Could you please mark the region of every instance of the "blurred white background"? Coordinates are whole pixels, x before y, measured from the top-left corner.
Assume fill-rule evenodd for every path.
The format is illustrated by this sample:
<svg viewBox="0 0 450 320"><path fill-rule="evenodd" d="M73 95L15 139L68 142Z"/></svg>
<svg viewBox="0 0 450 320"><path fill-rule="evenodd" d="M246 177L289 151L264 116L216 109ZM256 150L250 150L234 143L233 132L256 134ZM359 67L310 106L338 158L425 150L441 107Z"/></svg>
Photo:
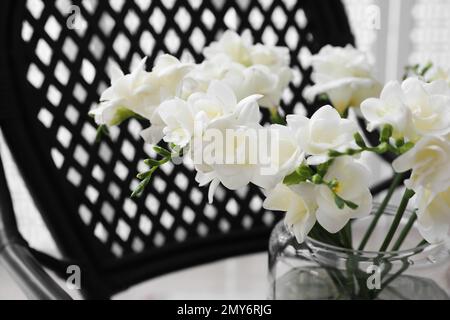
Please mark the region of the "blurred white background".
<svg viewBox="0 0 450 320"><path fill-rule="evenodd" d="M444 67L450 67L450 1L442 0L344 0L358 47L368 52L374 61L378 78L382 81L401 78L404 66L408 64L433 62ZM140 285L118 296L118 298L129 299L264 299L267 293L266 286L267 263L266 254L259 254L246 257L230 259L224 261L187 270L156 279ZM21 232L30 243L36 248L54 255L58 255L56 247L38 214L0 133L0 151L8 178L10 190L12 194ZM0 299L20 299L26 298L0 265ZM389 173L373 159L368 160L378 168L376 176L381 177Z"/></svg>

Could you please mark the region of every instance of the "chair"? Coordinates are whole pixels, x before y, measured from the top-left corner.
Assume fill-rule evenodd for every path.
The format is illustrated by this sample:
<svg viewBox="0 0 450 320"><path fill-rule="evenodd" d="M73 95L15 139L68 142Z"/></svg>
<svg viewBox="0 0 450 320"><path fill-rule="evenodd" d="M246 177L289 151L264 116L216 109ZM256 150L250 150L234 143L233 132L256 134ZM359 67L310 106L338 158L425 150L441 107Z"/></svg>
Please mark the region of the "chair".
<svg viewBox="0 0 450 320"><path fill-rule="evenodd" d="M142 162L151 152L137 134L147 124L134 120L125 123L98 144L95 140L96 128L88 112L108 83L107 68L110 61L116 61L125 71L142 56L147 55L149 68L159 53L168 52L179 57L188 52L198 61L202 59L201 50L227 28L234 27L239 33L248 28L256 40L290 47L295 76L282 105L287 113L307 104L302 95L303 89L310 84L311 69L304 67L299 57L308 53L315 53L326 44L343 45L354 41L340 0L227 1L99 0L78 1L4 0L0 4L0 71L0 125L10 149L41 214L64 257L62 261L30 248L18 232L3 169L0 165L0 258L23 285L30 298L47 299L70 298L44 271L43 266L65 277L67 265L79 265L82 271L82 291L85 298L105 299L141 281L177 270L223 258L266 250L269 234L279 216L261 209L262 195L260 189L252 187L236 192L220 189L212 206L207 203L207 190L197 187L191 167L168 165L157 173L144 196L137 199L130 199L130 192L137 183L135 176Z"/></svg>

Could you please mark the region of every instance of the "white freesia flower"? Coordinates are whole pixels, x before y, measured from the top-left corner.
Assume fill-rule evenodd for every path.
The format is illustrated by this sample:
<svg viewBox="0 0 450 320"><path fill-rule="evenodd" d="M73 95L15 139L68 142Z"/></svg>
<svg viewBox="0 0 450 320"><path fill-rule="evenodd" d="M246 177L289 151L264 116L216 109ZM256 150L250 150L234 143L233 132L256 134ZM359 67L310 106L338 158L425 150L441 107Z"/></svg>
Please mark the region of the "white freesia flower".
<svg viewBox="0 0 450 320"><path fill-rule="evenodd" d="M163 138L167 142L173 143L180 147L186 146L190 141L193 136L195 127L195 121L202 122L196 125L202 128L206 127L210 122L224 116L229 115L235 112L238 106L237 99L234 93L225 83L217 81L212 81L206 93L201 92L193 94L185 101L178 98L173 99L161 104L156 110L155 114L152 118L152 127L143 131L141 135L147 143L156 144Z"/></svg>
<svg viewBox="0 0 450 320"><path fill-rule="evenodd" d="M204 114L204 119L208 122L203 125L207 125L212 121L233 113L240 107L238 104L238 100L231 88L224 83L219 81L212 81L206 93L199 92L194 94L189 97L188 101L195 115L200 113Z"/></svg>
<svg viewBox="0 0 450 320"><path fill-rule="evenodd" d="M369 172L366 167L358 163L352 158L348 156L337 158L333 163L324 178L328 181L335 180L339 182L334 191L339 196L358 205L358 209L352 209L346 206L342 209L338 208L335 201L335 196L328 186L322 185L314 185L310 183L302 183L288 187L282 184L277 185L274 189L268 192L264 205L264 209L284 211L287 211L286 224L296 235L297 240L301 243L313 226L316 221L325 229L331 233L337 233L348 223L350 219L359 218L369 215L372 208L372 196L369 189Z"/></svg>
<svg viewBox="0 0 450 320"><path fill-rule="evenodd" d="M140 135L145 142L152 145L157 145L164 137L164 129L166 125L162 119L156 109L155 111L150 119L151 126L149 128L145 129L140 132Z"/></svg>
<svg viewBox="0 0 450 320"><path fill-rule="evenodd" d="M421 189L418 193L416 203L418 209L417 213L418 219L418 229L420 233L424 238L426 240L431 243L436 243L447 239L450 231L450 186L437 194L425 188Z"/></svg>
<svg viewBox="0 0 450 320"><path fill-rule="evenodd" d="M255 131L263 129L259 124L260 116L258 101L261 97L256 95L245 99L238 104L234 113L217 119L211 122L205 129L203 135L199 140L195 139L192 146L194 162L197 172L196 180L202 186L206 185L210 183L209 196L209 201L212 202L216 190L221 182L227 188L233 190L237 190L247 185L252 182L259 168L257 161L258 157L258 150L248 143L247 137L251 136ZM234 133L232 139L228 139L227 131ZM197 157L201 157L201 162L200 164Z"/></svg>
<svg viewBox="0 0 450 320"><path fill-rule="evenodd" d="M242 76L241 81L237 80L235 87L236 92L239 97L244 97L253 94L257 94L264 95L260 102L260 106L267 108L275 108L279 105L283 92L292 79L292 71L288 67L281 68L275 73L268 67L264 65L255 65L244 70L241 75Z"/></svg>
<svg viewBox="0 0 450 320"><path fill-rule="evenodd" d="M111 86L104 91L100 99L100 104L89 113L95 117L96 124L112 126L117 125L135 113L137 113L145 117L150 117L153 111L148 108L147 100L153 98L154 96L147 97L143 92L148 89L148 85L153 80L149 73L145 71L145 63L148 58L144 58L135 69L131 73L126 75L119 69L117 65L113 64L110 71L111 82Z"/></svg>
<svg viewBox="0 0 450 320"><path fill-rule="evenodd" d="M247 70L246 81L243 87L247 89L247 93L253 93L265 95L264 97L260 102L260 106L268 108L275 108L279 105L283 92L293 78L293 73L290 67L290 54L288 49L284 47L266 46L261 44L257 44L251 48L251 59L253 66ZM260 85L262 79L268 79L271 72L276 78L272 81L267 81L266 83L271 85L262 86Z"/></svg>
<svg viewBox="0 0 450 320"><path fill-rule="evenodd" d="M289 187L283 184L279 184L267 193L267 197L263 203L263 207L268 210L282 211L286 212L285 223L286 227L293 232L298 242L303 243L308 234L316 223L316 215L317 205L315 201L315 185L308 183L303 183L301 184Z"/></svg>
<svg viewBox="0 0 450 320"><path fill-rule="evenodd" d="M166 54L157 58L152 72L155 76L157 80L157 85L159 85L160 97L162 101L169 99L175 96L179 96L183 80L186 75L195 66L191 63L185 63L181 62L176 58L170 55Z"/></svg>
<svg viewBox="0 0 450 320"><path fill-rule="evenodd" d="M343 119L333 107L329 106L324 106L317 111L310 119L301 115L291 115L287 117L287 122L289 127L296 132L296 138L300 147L307 154L312 156L308 158L308 164L315 165L325 162L329 159L328 154L330 150L342 151L351 145L354 140L354 135L357 131L357 127L354 121Z"/></svg>
<svg viewBox="0 0 450 320"><path fill-rule="evenodd" d="M412 113L412 122L415 132L418 137L430 135L445 135L450 133L450 90L447 84L443 81L436 81L429 84L415 78L409 78L403 82L402 87L407 105L410 109ZM411 140L417 140L417 137L411 137Z"/></svg>
<svg viewBox="0 0 450 320"><path fill-rule="evenodd" d="M183 85L182 96L185 100L192 94L194 93L207 91L211 82L217 80L225 83L232 88L237 96L237 90L242 81L242 74L246 68L242 65L233 61L226 55L219 55L213 57L194 67L186 76Z"/></svg>
<svg viewBox="0 0 450 320"><path fill-rule="evenodd" d="M252 41L251 34L247 31L243 32L242 36L231 30L226 30L223 34L219 40L210 44L210 46L206 47L203 52L207 59L211 59L218 55L225 55L229 57L234 61L242 65L247 66L253 65L252 64L250 51L252 46Z"/></svg>
<svg viewBox="0 0 450 320"><path fill-rule="evenodd" d="M279 105L283 91L292 79L293 75L292 71L289 66L290 62L289 50L283 47L267 46L260 44L252 45L250 34L246 32L241 36L232 31L228 30L223 35L220 40L211 44L204 52L208 60L205 61L203 66L194 71L191 77L198 84L197 89L206 81L211 78L225 80L233 89L238 98L242 99L253 94L260 94L264 96L260 102L260 106L268 108L275 108Z"/></svg>
<svg viewBox="0 0 450 320"><path fill-rule="evenodd" d="M393 163L393 167L396 172L404 172L412 170L411 178L405 182L406 186L411 189L417 191L423 187L433 191L436 193L444 189L450 185L450 143L447 139L438 137L424 137L410 150L396 159Z"/></svg>
<svg viewBox="0 0 450 320"><path fill-rule="evenodd" d="M246 82L243 86L247 88L247 94L251 92L264 95L264 97L260 102L260 106L268 108L275 108L279 105L283 92L293 78L293 73L290 67L290 54L288 48L284 47L267 46L260 44L255 44L250 51L251 59L253 67L249 68L247 71ZM261 80L269 78L267 74L271 73L276 76L275 81L268 81L266 86L261 86Z"/></svg>
<svg viewBox="0 0 450 320"><path fill-rule="evenodd" d="M233 61L247 67L255 65L263 65L269 67L273 71L277 69L290 66L290 57L289 50L284 47L271 46L260 44L253 44L250 32L247 30L240 35L231 30L226 30L218 41L211 43L211 45L204 50L204 54L207 59L214 59L215 57L223 55L228 57Z"/></svg>
<svg viewBox="0 0 450 320"><path fill-rule="evenodd" d="M316 197L317 206L318 206L316 217L321 226L331 233L336 233L342 229L351 219L364 217L370 214L372 207L372 196L369 189L370 173L365 166L358 163L350 156L336 158L324 178L327 181L337 180L338 184L334 191L342 198L358 205L358 209L352 209L346 206L342 209L337 208L334 195L328 186L322 185L317 186Z"/></svg>
<svg viewBox="0 0 450 320"><path fill-rule="evenodd" d="M440 80L430 83L426 83L416 78L408 78L401 85L395 81L389 82L384 88L379 99L375 98L370 98L364 101L361 105L361 109L362 113L368 122L368 129L371 131L384 125L389 124L394 128L394 137L397 138L405 137L414 142L419 140L422 136L431 136L438 135L443 136L450 133L450 88L445 81Z"/></svg>
<svg viewBox="0 0 450 320"><path fill-rule="evenodd" d="M152 72L145 72L145 66L146 58L143 59L135 70L130 74L125 75L117 66L113 66L111 72L111 87L106 90L101 97L99 106L89 113L94 116L97 124L112 126L117 125L134 114L137 114L147 119L151 119L156 108L163 101L177 95L181 86L182 79L185 75L192 67L191 65L182 63L177 59L169 55L163 55L157 59L155 66Z"/></svg>
<svg viewBox="0 0 450 320"><path fill-rule="evenodd" d="M304 159L304 153L300 148L295 137L295 133L289 127L280 125L273 125L268 128L269 140L267 144L267 163L263 162L259 164L261 167L253 181L254 184L267 190L271 190L278 184L282 182L284 178L300 166Z"/></svg>
<svg viewBox="0 0 450 320"><path fill-rule="evenodd" d="M251 61L253 65L264 65L274 70L281 68L288 67L290 64L290 54L288 48L284 47L269 46L260 44L256 44L250 49L250 53Z"/></svg>
<svg viewBox="0 0 450 320"><path fill-rule="evenodd" d="M157 112L162 122L164 123L163 134L165 142L174 144L182 148L186 146L190 143L194 130L194 114L190 104L178 98L176 98L162 103L158 109Z"/></svg>
<svg viewBox="0 0 450 320"><path fill-rule="evenodd" d="M372 73L372 66L369 62L366 54L348 45L344 48L327 45L321 49L319 53L311 58L313 69L312 80L316 84L305 91L305 95L309 100L313 100L318 94L327 94L332 104L341 114L345 112L349 106L358 107L363 100L370 97L374 97L379 95L382 86L376 81Z"/></svg>
<svg viewBox="0 0 450 320"><path fill-rule="evenodd" d="M209 85L212 81L219 80L227 84L234 92L239 100L254 94L259 94L264 96L259 102L262 107L271 108L278 106L283 92L292 78L292 71L286 67L278 69L276 73L267 66L263 65L255 65L247 68L223 56L218 56L208 60L198 66L187 75L184 83L183 92L183 97L187 98L193 93L206 91Z"/></svg>
<svg viewBox="0 0 450 320"><path fill-rule="evenodd" d="M361 111L364 117L368 122L368 130L372 131L375 129L380 128L387 124L391 125L393 128L393 136L396 138L400 138L411 135L411 127L412 115L411 111L405 103L405 97L399 82L393 81L387 83L381 93L380 98L370 98L361 103Z"/></svg>

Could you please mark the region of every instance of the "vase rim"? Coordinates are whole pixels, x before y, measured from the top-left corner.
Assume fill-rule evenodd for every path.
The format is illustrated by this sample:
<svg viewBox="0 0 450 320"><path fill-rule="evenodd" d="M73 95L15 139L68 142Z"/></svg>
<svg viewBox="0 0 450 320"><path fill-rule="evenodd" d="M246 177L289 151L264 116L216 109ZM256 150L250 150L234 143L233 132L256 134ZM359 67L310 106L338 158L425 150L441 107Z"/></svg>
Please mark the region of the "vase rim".
<svg viewBox="0 0 450 320"><path fill-rule="evenodd" d="M429 251L445 246L450 239L450 236L440 242L434 243L426 243L422 245L415 247L393 251L362 250L345 248L340 247L317 240L307 236L305 243L307 246L311 245L315 247L319 247L323 248L332 252L344 254L358 255L363 257L366 256L388 256L397 257L400 259L411 255L420 252ZM387 205L384 211L383 215L389 215L393 216L396 211L397 207L392 205ZM380 203L374 202L372 211L373 210L380 206ZM408 208L406 211L407 214L411 214L414 212ZM363 219L368 217L364 217Z"/></svg>
<svg viewBox="0 0 450 320"><path fill-rule="evenodd" d="M416 254L418 252L422 252L435 249L443 246L446 244L447 240L432 244L428 243L413 248L405 249L394 251L387 251L365 250L351 249L339 247L334 245L329 244L307 237L307 240L304 242L308 245L311 244L315 247L321 247L335 253L342 253L354 255L367 256L388 256L399 257L399 259L403 258L412 254Z"/></svg>

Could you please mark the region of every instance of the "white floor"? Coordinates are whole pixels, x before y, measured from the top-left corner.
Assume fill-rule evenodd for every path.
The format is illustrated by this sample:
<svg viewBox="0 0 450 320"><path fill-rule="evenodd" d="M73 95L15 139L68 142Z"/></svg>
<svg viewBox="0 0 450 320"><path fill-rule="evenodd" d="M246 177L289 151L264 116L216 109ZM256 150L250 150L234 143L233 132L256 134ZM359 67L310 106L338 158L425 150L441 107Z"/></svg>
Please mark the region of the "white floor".
<svg viewBox="0 0 450 320"><path fill-rule="evenodd" d="M1 264L0 265L0 300L11 300L26 299L26 297L22 292L20 289L9 275Z"/></svg>
<svg viewBox="0 0 450 320"><path fill-rule="evenodd" d="M115 299L170 299L193 300L215 299L226 300L246 300L265 299L267 296L267 263L266 254L259 254L244 257L229 259L216 263L206 265L179 272L153 280L137 286L124 293L118 295Z"/></svg>
<svg viewBox="0 0 450 320"><path fill-rule="evenodd" d="M143 283L117 295L114 299L124 300L135 299L140 300L169 299L192 300L246 300L265 299L267 295L267 263L265 254L258 254L249 256L230 259L181 271ZM4 268L0 264L0 300L13 300L26 299L26 297ZM69 292L75 298L79 297L77 292Z"/></svg>

